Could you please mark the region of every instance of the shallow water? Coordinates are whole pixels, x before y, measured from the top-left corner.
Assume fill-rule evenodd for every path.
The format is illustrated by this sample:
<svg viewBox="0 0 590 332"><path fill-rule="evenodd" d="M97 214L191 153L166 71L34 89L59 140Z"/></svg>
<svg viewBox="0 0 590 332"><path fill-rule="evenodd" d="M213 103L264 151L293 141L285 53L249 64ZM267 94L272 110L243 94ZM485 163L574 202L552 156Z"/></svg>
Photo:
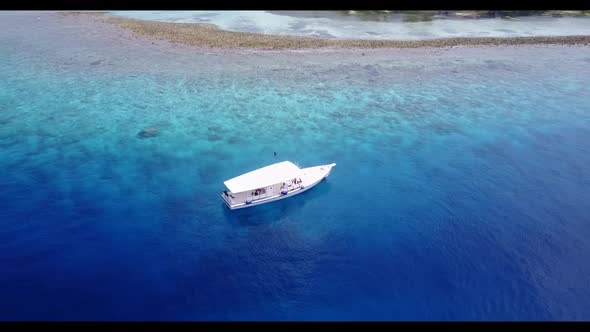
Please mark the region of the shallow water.
<svg viewBox="0 0 590 332"><path fill-rule="evenodd" d="M0 227L0 320L587 320L590 315L589 261L590 165L590 60L588 47L520 47L304 52L212 52L137 40L81 18L58 18L46 13L3 13L0 22ZM329 179L302 195L255 208L229 212L219 197L226 179L279 160L290 160L305 166L337 162ZM145 127L159 127L160 136L141 140L136 134Z"/></svg>
<svg viewBox="0 0 590 332"><path fill-rule="evenodd" d="M290 12L246 11L113 11L112 15L147 20L187 23L212 23L225 30L268 34L306 36L324 38L366 39L381 40L385 39L402 40L425 40L443 38L474 37L512 37L590 35L590 17L562 17L526 16L511 18L453 19L435 16L426 21L413 21L405 18L409 14L387 14L379 15L380 21L367 19L364 15L343 15L335 11L313 11L305 15L295 15Z"/></svg>

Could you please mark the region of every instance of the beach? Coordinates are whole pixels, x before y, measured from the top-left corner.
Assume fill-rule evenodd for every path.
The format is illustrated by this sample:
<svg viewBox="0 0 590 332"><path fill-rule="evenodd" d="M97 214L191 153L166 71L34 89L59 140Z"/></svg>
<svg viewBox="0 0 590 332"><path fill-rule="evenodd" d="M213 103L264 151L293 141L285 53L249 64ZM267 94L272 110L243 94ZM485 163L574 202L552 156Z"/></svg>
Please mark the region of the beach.
<svg viewBox="0 0 590 332"><path fill-rule="evenodd" d="M344 39L332 40L318 38L274 35L228 31L224 31L211 24L201 23L183 23L161 22L115 17L107 13L85 13L73 12L61 14L68 16L74 16L83 15L93 17L106 24L112 24L145 37L189 45L217 48L244 48L270 50L293 49L348 48L410 48L433 47L474 46L523 45L556 44L563 45L590 45L590 36L513 37L509 38L448 38L444 39L407 41L397 40L348 40Z"/></svg>

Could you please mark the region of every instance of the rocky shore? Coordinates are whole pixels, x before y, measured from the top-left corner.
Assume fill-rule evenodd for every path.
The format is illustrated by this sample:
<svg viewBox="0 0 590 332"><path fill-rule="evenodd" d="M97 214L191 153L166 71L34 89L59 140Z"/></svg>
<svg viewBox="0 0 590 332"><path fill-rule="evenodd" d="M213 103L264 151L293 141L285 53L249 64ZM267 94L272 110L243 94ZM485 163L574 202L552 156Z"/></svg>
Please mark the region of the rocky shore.
<svg viewBox="0 0 590 332"><path fill-rule="evenodd" d="M189 45L216 48L241 48L274 50L287 49L340 48L410 48L433 47L472 46L521 45L555 44L570 45L590 45L590 36L513 37L503 38L498 37L474 38L452 38L444 39L403 41L399 40L325 39L308 37L272 35L229 31L222 30L211 24L199 23L183 23L161 22L115 17L107 13L81 12L65 12L61 15L90 15L108 24L113 24L142 36L154 39Z"/></svg>

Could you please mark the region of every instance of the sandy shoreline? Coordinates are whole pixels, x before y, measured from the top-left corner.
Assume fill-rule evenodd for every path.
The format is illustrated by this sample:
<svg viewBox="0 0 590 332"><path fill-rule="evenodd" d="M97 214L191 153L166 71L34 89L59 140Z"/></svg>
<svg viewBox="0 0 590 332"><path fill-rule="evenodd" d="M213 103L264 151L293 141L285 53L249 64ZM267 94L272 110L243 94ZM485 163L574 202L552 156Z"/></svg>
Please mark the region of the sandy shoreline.
<svg viewBox="0 0 590 332"><path fill-rule="evenodd" d="M562 36L540 37L515 37L457 38L426 40L419 41L342 39L334 40L309 37L271 35L252 33L228 31L223 30L212 24L198 23L183 23L161 22L115 17L107 13L97 12L59 12L64 16L73 16L84 15L93 17L106 24L111 24L132 32L138 35L152 39L187 45L226 49L252 49L275 50L334 48L351 49L406 48L449 47L458 46L488 46L511 45L590 45L590 36Z"/></svg>

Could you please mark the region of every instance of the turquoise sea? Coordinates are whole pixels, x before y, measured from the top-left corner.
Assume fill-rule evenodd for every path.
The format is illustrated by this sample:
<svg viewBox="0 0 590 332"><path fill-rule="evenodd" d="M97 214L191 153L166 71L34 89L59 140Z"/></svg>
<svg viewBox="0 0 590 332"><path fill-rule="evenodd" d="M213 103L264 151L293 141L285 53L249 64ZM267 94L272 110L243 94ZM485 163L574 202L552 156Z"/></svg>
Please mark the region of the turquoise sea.
<svg viewBox="0 0 590 332"><path fill-rule="evenodd" d="M436 49L264 51L208 50L140 39L85 17L61 17L48 12L0 12L0 293L0 320L588 320L590 316L590 223L590 46L459 47ZM300 196L249 209L229 211L220 198L224 180L283 159L305 166L336 162L337 166L326 181ZM159 128L160 136L142 139L136 135L145 127Z"/></svg>

